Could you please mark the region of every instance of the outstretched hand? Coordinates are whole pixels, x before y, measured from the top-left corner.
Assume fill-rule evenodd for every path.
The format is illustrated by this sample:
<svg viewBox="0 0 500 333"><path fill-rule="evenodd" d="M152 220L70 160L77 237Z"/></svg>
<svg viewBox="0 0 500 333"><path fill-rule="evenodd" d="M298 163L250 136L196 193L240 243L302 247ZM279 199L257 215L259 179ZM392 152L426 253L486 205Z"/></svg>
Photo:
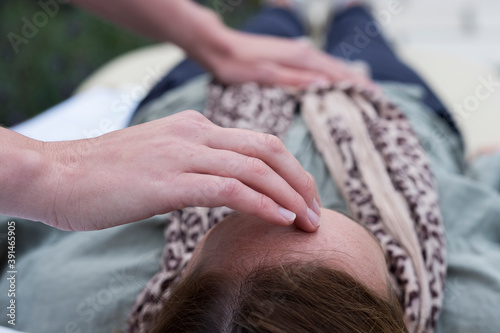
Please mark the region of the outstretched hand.
<svg viewBox="0 0 500 333"><path fill-rule="evenodd" d="M306 231L313 231L318 228L310 222L311 210L319 211L319 197L313 177L305 171L277 137L247 130L222 128L213 124L200 113L193 111L185 111L169 117L110 133L97 138L70 142L45 143L44 148L51 160L50 187L47 214L42 221L63 230L90 230L101 229L136 221L189 206L227 206L241 212L254 215L272 224L287 225L292 224L296 212L295 225Z"/></svg>
<svg viewBox="0 0 500 333"><path fill-rule="evenodd" d="M190 53L193 57L204 64L218 79L227 84L241 83L251 81L269 85L278 85L304 87L314 83L334 83L346 81L359 85L369 90L378 90L377 86L366 76L354 70L345 62L326 53L316 49L307 41L268 36L250 34L225 28L220 32L224 47L204 47L202 43Z"/></svg>

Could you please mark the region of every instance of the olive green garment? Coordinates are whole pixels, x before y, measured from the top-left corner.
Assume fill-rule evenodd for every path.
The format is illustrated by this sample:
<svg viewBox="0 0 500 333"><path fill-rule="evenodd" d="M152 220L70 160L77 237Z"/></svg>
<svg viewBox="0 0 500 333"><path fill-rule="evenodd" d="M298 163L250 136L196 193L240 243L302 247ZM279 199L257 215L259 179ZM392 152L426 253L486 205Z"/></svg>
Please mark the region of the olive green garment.
<svg viewBox="0 0 500 333"><path fill-rule="evenodd" d="M115 329L125 330L126 317L138 293L159 268L159 261L164 243L161 216L146 221L102 231L69 233L53 229L39 223L5 218L0 225L2 236L7 230L7 221L16 220L17 277L16 284L16 329L28 332L53 333L71 332L108 333ZM437 329L437 333L483 332L499 333L500 326L500 154L483 157L470 166L466 164L458 135L450 130L447 124L421 102L421 91L415 86L384 83L383 87L389 99L398 105L411 121L429 157L438 186L441 206L447 233L449 270L444 306ZM324 206L348 214L345 204L333 182L325 165L314 144L300 115L296 115L285 141L287 147L316 179ZM133 120L133 124L168 116L186 109L203 110L208 76L202 76L168 93L145 106ZM8 283L6 261L7 245L3 236L0 251L3 265L1 270L0 291L1 309L6 313ZM6 327L8 318L2 313L0 323Z"/></svg>

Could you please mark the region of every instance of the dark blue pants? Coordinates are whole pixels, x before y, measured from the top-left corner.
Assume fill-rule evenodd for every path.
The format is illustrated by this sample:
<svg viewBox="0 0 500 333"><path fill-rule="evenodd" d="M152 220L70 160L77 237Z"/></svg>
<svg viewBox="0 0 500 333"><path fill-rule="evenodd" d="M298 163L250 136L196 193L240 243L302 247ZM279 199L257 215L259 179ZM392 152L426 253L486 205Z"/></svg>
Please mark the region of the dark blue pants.
<svg viewBox="0 0 500 333"><path fill-rule="evenodd" d="M389 81L415 84L421 86L425 92L423 102L449 123L454 130L458 132L454 122L448 111L431 89L420 76L405 64L399 60L382 34L374 18L363 7L352 7L338 14L334 19L328 30L327 41L325 49L331 55L348 60L362 60L370 66L373 80L378 81ZM286 9L270 7L263 10L246 24L241 30L249 33L264 34L289 38L295 38L305 35L305 30L301 23L294 13ZM169 90L179 86L199 75L205 73L204 69L192 60L186 59L169 72L150 92L140 104L138 108L150 101L160 96Z"/></svg>

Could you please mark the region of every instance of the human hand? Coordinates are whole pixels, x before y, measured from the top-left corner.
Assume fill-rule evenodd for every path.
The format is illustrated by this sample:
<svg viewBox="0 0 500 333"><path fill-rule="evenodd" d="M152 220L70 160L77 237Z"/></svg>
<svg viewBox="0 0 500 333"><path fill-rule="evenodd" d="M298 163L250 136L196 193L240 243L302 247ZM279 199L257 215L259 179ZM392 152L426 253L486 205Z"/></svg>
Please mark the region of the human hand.
<svg viewBox="0 0 500 333"><path fill-rule="evenodd" d="M274 224L288 225L293 222L283 217L283 207L296 213L295 225L306 231L314 231L318 228L310 223L308 216L308 207L319 212L319 197L314 180L276 137L247 130L222 128L213 124L200 113L193 111L185 111L169 117L110 133L94 139L49 143L44 143L44 149L51 161L50 173L47 177L46 214L41 221L63 230L91 230L102 229L136 221L189 206L227 206L238 211L253 215Z"/></svg>
<svg viewBox="0 0 500 333"><path fill-rule="evenodd" d="M221 81L228 84L241 83L250 81L257 82L261 84L306 87L313 83L335 83L343 81L348 81L373 91L378 91L379 87L366 76L353 69L345 62L316 49L306 41L250 34L225 28L218 33L223 37L218 39L220 44L224 43L224 47L204 47L202 42L198 48L193 49L192 56L202 63Z"/></svg>

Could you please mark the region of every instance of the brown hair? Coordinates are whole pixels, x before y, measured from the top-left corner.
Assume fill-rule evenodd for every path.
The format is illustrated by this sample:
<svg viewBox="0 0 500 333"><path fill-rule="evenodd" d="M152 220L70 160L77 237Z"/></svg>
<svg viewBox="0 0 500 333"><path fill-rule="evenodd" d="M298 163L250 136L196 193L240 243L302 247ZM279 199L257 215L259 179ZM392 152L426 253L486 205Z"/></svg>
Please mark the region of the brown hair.
<svg viewBox="0 0 500 333"><path fill-rule="evenodd" d="M148 332L155 333L197 332L204 333L228 333L261 332L283 333L298 332L385 332L389 333L407 332L403 319L403 313L395 294L391 289L386 297L381 297L348 274L317 263L297 261L279 265L259 266L242 279L236 279L225 272L203 271L200 267L196 268L177 285L173 287L172 292L165 304L161 314L152 324Z"/></svg>

